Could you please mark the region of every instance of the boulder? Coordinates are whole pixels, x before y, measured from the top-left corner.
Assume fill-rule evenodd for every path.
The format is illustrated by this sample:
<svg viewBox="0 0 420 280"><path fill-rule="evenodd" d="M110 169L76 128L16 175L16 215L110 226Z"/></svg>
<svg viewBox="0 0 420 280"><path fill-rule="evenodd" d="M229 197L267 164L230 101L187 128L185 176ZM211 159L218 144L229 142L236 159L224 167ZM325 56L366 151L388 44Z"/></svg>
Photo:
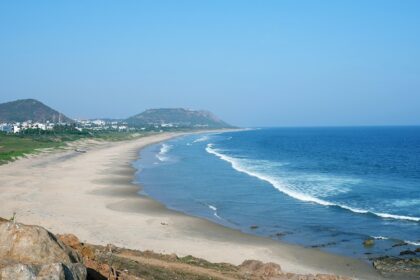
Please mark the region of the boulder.
<svg viewBox="0 0 420 280"><path fill-rule="evenodd" d="M80 241L75 235L71 234L57 234L57 238L61 241L66 245L77 251L82 257L84 260L89 259L93 259L95 254L92 249L81 242Z"/></svg>
<svg viewBox="0 0 420 280"><path fill-rule="evenodd" d="M416 255L416 252L415 251L407 250L403 250L405 251L401 251L399 254L400 256L405 255Z"/></svg>
<svg viewBox="0 0 420 280"><path fill-rule="evenodd" d="M414 275L418 277L420 276L420 258L412 258L408 259L392 257L382 257L374 260L373 265L381 274L385 275L390 274L395 276L399 274L404 275Z"/></svg>
<svg viewBox="0 0 420 280"><path fill-rule="evenodd" d="M363 243L364 247L371 247L375 245L375 241L372 239L365 239Z"/></svg>
<svg viewBox="0 0 420 280"><path fill-rule="evenodd" d="M282 273L280 265L273 263L264 263L260 261L254 260L245 260L239 267L240 272L246 275L253 275L263 277L273 277L282 275Z"/></svg>
<svg viewBox="0 0 420 280"><path fill-rule="evenodd" d="M59 240L54 235L43 228L38 226L32 226L11 222L2 222L0 225L0 280L7 279L36 279L79 280L86 279L86 269L82 262L81 257L72 249Z"/></svg>
<svg viewBox="0 0 420 280"><path fill-rule="evenodd" d="M34 279L39 280L86 280L86 268L81 264L70 264L66 265L61 263L48 264L44 265L34 265L24 264L18 263L20 264L9 265L4 267L0 269L0 279L4 280L9 279L32 280Z"/></svg>

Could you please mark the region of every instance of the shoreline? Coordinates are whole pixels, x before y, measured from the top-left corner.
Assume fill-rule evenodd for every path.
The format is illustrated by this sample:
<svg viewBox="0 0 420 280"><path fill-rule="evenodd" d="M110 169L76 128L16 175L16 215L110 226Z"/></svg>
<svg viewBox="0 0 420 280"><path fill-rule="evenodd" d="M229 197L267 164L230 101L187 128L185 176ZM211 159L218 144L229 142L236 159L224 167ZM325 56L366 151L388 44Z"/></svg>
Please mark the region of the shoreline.
<svg viewBox="0 0 420 280"><path fill-rule="evenodd" d="M247 259L253 259L280 264L285 271L304 274L313 273L324 273L348 276L357 279L383 279L375 269L361 261L295 245L291 245L265 238L246 234L211 222L205 219L194 217L168 209L160 203L148 197L138 194L141 186L132 182L136 171L132 164L139 156L139 151L147 146L181 136L186 133L163 133L133 140L89 146L87 153L82 154L70 151L39 155L9 163L0 167L0 185L2 189L0 196L0 216L9 217L16 210L18 221L31 224L40 224L55 233L74 233L86 242L100 244L112 243L118 246L140 250L152 250L158 253L174 253L181 256L191 255L215 262L226 262L238 264Z"/></svg>

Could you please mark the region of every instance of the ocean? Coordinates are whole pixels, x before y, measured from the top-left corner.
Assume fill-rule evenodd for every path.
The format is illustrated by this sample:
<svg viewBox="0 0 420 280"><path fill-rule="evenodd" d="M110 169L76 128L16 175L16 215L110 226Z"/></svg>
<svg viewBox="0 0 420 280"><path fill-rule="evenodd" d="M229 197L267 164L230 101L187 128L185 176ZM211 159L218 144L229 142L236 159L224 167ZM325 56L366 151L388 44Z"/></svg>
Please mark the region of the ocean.
<svg viewBox="0 0 420 280"><path fill-rule="evenodd" d="M283 242L315 248L368 261L379 256L399 256L402 251L414 250L420 246L420 127L336 127L332 128L269 128L183 136L166 142L150 146L141 151L140 158L134 165L138 170L136 180L142 187L141 193L159 201L171 209L202 218L251 234L262 236ZM375 244L368 246L362 243L368 239L373 239ZM402 257L413 257L403 253Z"/></svg>

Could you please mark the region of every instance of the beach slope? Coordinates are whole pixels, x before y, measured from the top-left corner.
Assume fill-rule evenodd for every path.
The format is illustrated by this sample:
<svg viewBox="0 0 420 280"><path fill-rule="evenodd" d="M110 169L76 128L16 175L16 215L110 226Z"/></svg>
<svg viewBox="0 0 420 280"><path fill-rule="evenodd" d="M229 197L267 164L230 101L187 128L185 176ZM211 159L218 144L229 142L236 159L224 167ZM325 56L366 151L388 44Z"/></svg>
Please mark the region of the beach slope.
<svg viewBox="0 0 420 280"><path fill-rule="evenodd" d="M162 205L148 198L137 195L140 187L132 183L134 171L132 163L138 156L139 150L148 145L167 140L182 134L164 133L128 141L87 144L80 148L88 152L80 153L73 149L25 158L0 167L0 216L7 217L16 211L18 221L28 224L38 224L55 233L75 233L82 241L104 245L111 243L117 246L139 250L152 250L157 253L174 254L181 256L191 255L213 262L226 262L238 265L248 259L279 263L284 271L306 274L324 273L348 276L357 279L381 279L380 275L369 265L353 259L332 255L312 249L307 249L241 233L241 232L223 227L202 219L187 216L167 209Z"/></svg>

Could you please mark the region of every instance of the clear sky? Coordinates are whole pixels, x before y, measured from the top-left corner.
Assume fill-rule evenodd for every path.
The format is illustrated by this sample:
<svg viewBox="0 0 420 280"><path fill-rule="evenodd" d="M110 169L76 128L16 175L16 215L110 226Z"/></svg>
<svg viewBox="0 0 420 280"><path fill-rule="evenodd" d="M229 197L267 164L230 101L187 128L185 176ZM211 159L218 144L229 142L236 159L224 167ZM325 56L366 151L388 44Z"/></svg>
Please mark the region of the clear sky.
<svg viewBox="0 0 420 280"><path fill-rule="evenodd" d="M142 1L138 0L110 1L31 1L0 1L0 102L24 98L35 98L72 117L127 117L149 108L164 107L181 107L210 110L232 124L243 126L379 125L420 124L420 0L405 0L281 1L210 0L194 1Z"/></svg>

